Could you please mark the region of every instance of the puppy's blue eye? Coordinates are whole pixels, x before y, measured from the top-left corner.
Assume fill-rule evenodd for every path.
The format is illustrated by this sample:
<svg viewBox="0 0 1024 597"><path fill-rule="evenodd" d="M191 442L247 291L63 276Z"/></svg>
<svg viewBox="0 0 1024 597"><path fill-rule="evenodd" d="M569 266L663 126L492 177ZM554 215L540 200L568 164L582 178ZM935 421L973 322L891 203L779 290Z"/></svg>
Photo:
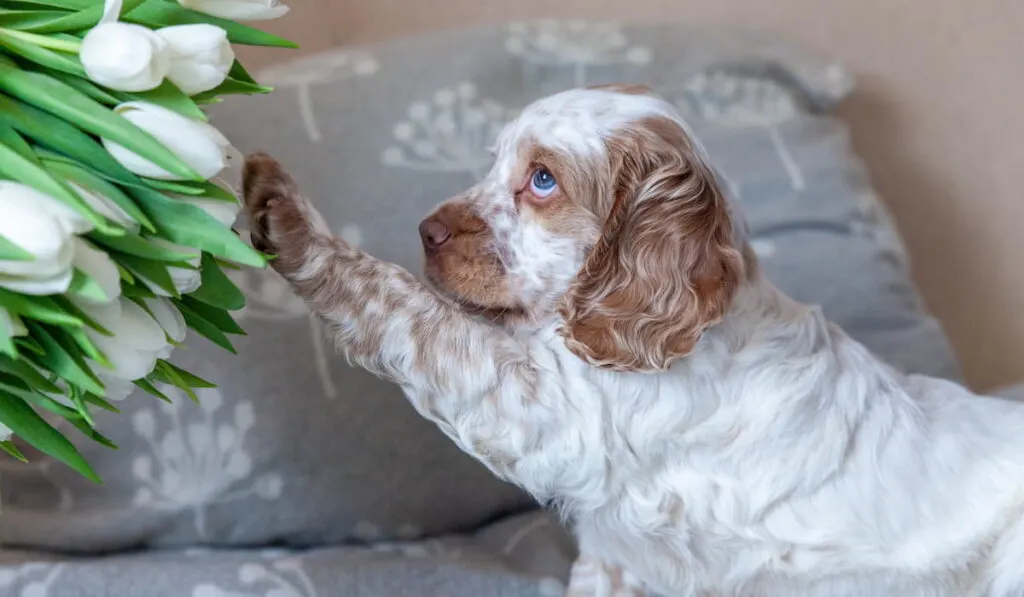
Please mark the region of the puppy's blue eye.
<svg viewBox="0 0 1024 597"><path fill-rule="evenodd" d="M557 187L557 182L554 176L547 170L543 168L538 168L533 174L531 178L530 187L531 192L538 197L544 198L550 195Z"/></svg>

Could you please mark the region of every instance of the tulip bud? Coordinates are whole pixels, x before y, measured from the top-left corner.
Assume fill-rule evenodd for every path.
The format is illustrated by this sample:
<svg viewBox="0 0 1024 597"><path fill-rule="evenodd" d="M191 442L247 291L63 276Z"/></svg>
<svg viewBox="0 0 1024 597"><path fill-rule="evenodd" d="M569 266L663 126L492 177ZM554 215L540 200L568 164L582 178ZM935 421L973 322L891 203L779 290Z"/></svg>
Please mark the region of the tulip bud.
<svg viewBox="0 0 1024 597"><path fill-rule="evenodd" d="M88 231L90 224L70 208L47 195L25 185L10 181L0 181L0 235L31 255L33 259L29 261L0 261L0 287L27 294L42 295L61 293L68 289L73 275L74 243L73 233Z"/></svg>
<svg viewBox="0 0 1024 597"><path fill-rule="evenodd" d="M228 165L229 157L234 150L226 138L214 127L204 122L190 119L166 108L151 103L138 101L120 104L113 110L154 137L204 178L212 178ZM103 144L114 158L129 170L142 176L166 180L174 180L179 178L113 141L102 137Z"/></svg>
<svg viewBox="0 0 1024 597"><path fill-rule="evenodd" d="M166 42L170 61L167 77L183 92L192 95L213 89L224 81L234 61L235 56L224 30L217 26L206 24L192 24L167 27L157 30L156 34Z"/></svg>
<svg viewBox="0 0 1024 597"><path fill-rule="evenodd" d="M106 22L93 27L84 37L79 52L79 58L89 78L100 85L119 91L134 92L149 90L159 86L168 71L169 65L165 41L149 29L140 25L118 22Z"/></svg>
<svg viewBox="0 0 1024 597"><path fill-rule="evenodd" d="M187 8L211 15L232 20L265 20L274 19L284 15L289 11L289 7L280 3L276 0L179 0L180 4Z"/></svg>
<svg viewBox="0 0 1024 597"><path fill-rule="evenodd" d="M169 343L163 329L157 321L140 306L125 298L121 298L107 305L93 305L76 301L76 305L114 336L107 336L86 328L86 333L94 344L107 357L114 369L96 369L105 376L127 381L143 378L153 371L157 360L166 350Z"/></svg>

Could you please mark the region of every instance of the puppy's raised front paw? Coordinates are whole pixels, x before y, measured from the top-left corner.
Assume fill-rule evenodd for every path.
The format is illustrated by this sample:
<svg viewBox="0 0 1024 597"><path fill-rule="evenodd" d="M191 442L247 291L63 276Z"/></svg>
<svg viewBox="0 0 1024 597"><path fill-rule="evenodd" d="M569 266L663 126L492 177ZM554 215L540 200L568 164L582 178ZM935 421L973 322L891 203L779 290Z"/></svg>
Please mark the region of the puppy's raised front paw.
<svg viewBox="0 0 1024 597"><path fill-rule="evenodd" d="M310 224L306 215L305 202L292 178L284 170L279 163L267 154L257 152L246 157L242 178L245 208L250 218L252 243L257 250L281 256L281 252L291 252L309 241Z"/></svg>

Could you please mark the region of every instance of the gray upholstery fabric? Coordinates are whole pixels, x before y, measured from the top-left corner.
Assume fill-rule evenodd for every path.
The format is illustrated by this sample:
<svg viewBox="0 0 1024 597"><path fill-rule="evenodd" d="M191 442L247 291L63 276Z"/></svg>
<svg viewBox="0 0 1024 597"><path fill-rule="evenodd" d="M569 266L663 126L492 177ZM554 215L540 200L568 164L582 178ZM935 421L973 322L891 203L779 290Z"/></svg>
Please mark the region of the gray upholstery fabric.
<svg viewBox="0 0 1024 597"><path fill-rule="evenodd" d="M122 447L115 452L81 442L106 484L96 487L38 455L28 467L1 460L3 506L0 541L13 547L93 552L134 548L217 546L231 551L160 551L98 559L0 566L0 594L27 597L122 595L307 597L312 595L541 596L564 578L571 550L557 526L529 527L534 519L513 518L473 535L480 525L531 505L520 492L494 479L414 414L397 389L345 365L278 278L269 271L237 276L250 298L241 320L248 331L235 358L196 339L176 355L181 364L222 385L203 394L198 406L179 396L172 407L140 394L124 402L122 415L97 415L102 429ZM800 300L823 305L824 312L890 362L905 370L957 378L957 367L939 326L923 309L908 277L906 255L848 142L845 127L827 113L851 85L845 70L784 44L751 36L673 26L622 27L605 23L532 23L423 36L365 49L344 49L298 60L267 72L262 80L279 88L269 97L233 99L213 111L213 121L243 150L268 149L288 166L340 235L376 255L419 272L418 220L437 202L465 188L488 168L487 146L500 125L535 97L583 84L617 81L648 83L686 112L746 213L765 269L774 282ZM471 534L398 548L329 547L287 556L239 549L273 544L300 547L415 539L461 532ZM46 559L39 554L5 554L12 563ZM525 544L542 556L522 555Z"/></svg>

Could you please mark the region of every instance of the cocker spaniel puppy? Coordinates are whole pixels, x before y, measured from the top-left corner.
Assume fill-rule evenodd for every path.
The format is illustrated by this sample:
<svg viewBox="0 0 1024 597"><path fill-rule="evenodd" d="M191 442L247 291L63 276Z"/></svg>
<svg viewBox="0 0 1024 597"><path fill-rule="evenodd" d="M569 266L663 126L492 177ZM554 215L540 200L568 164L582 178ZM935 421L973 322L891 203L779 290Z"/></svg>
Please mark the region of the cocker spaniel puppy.
<svg viewBox="0 0 1024 597"><path fill-rule="evenodd" d="M642 595L646 591L670 597L943 597L1024 595L1024 405L973 395L951 382L896 372L824 318L819 309L794 302L761 277L744 228L703 150L675 109L643 87L610 86L563 92L529 105L498 137L493 169L480 183L442 204L420 224L427 286L394 264L381 262L336 238L279 165L262 153L248 158L243 184L256 246L277 255L272 265L328 324L349 360L402 387L412 405L470 455L559 511L575 530L581 550L568 590L575 597Z"/></svg>

